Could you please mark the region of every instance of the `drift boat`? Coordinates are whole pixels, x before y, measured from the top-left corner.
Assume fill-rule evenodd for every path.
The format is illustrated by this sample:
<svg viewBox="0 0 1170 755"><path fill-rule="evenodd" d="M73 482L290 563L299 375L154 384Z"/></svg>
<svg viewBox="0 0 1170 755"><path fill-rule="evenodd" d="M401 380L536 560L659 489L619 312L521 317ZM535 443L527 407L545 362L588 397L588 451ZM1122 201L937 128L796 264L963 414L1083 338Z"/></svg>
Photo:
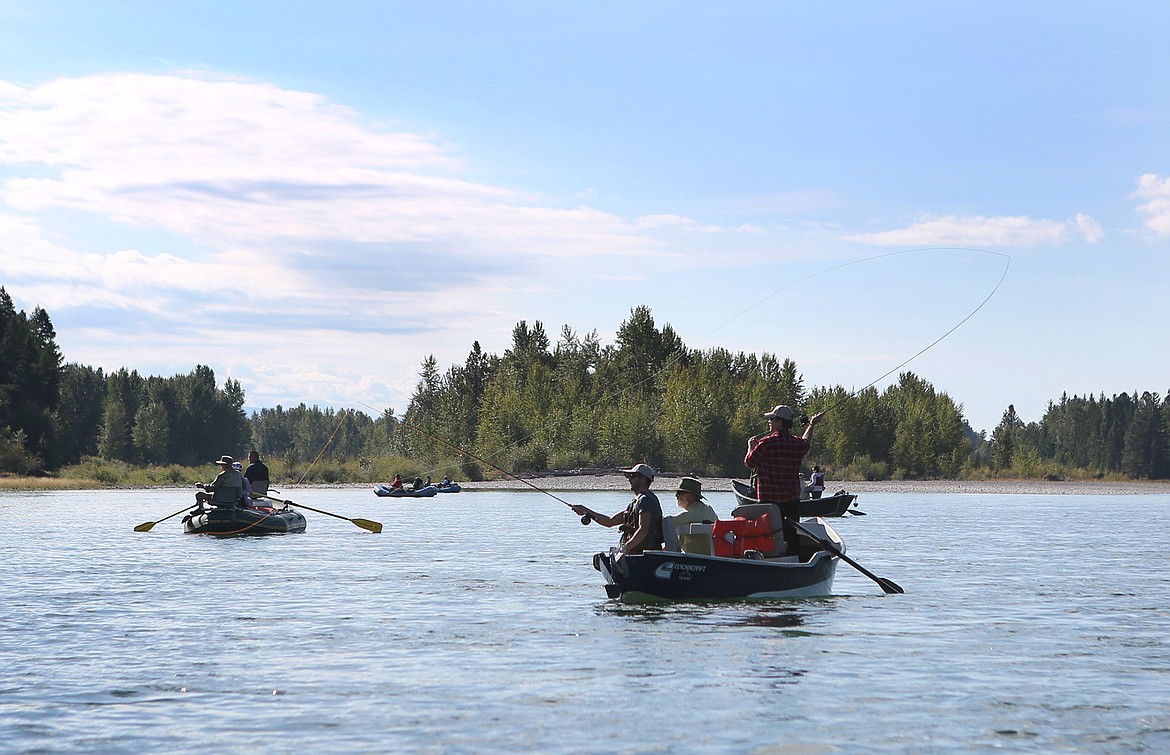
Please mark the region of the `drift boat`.
<svg viewBox="0 0 1170 755"><path fill-rule="evenodd" d="M299 512L287 507L280 509L269 507L222 506L185 516L183 520L184 531L189 534L206 534L218 536L282 534L306 531L306 518Z"/></svg>
<svg viewBox="0 0 1170 755"><path fill-rule="evenodd" d="M820 518L800 523L809 534L801 533L795 554L785 554L779 506L759 503L738 507L733 513L734 519L708 524L691 524L686 538L680 538L684 551L649 551L635 555L622 555L615 549L593 555L593 565L606 579L605 590L609 597L628 603L667 600L698 600L779 599L827 596L831 594L839 554L844 555L845 545L839 535ZM838 553L826 549L826 542Z"/></svg>
<svg viewBox="0 0 1170 755"><path fill-rule="evenodd" d="M858 495L842 490L831 496L823 496L817 499L803 497L800 501L800 517L841 517L848 513L863 514L859 511L854 513L849 506L854 505ZM758 503L754 486L741 480L731 479L738 504L745 505Z"/></svg>

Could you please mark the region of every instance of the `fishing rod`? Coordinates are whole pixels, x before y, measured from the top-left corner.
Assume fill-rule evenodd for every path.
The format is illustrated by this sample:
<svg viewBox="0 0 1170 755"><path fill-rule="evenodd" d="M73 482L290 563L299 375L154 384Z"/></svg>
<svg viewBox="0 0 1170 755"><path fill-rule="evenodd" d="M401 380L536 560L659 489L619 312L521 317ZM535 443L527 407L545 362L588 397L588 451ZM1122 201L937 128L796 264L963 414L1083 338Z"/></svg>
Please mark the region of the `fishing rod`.
<svg viewBox="0 0 1170 755"><path fill-rule="evenodd" d="M502 468L497 465L470 452L423 429L399 420L398 425L414 431L453 450L493 469L537 491L545 494L572 509L573 505L550 492ZM581 519L582 525L588 525L592 520L589 515L582 515ZM362 403L373 411L378 411Z"/></svg>

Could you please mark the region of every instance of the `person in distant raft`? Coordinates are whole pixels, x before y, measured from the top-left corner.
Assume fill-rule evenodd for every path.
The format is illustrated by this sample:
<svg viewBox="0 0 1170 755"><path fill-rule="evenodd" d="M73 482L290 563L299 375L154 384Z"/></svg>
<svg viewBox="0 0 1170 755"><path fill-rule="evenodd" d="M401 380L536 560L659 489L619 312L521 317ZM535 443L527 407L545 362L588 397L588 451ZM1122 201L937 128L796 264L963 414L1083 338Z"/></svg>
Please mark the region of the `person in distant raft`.
<svg viewBox="0 0 1170 755"><path fill-rule="evenodd" d="M635 555L647 550L661 550L663 543L663 521L661 505L656 495L648 489L655 476L654 470L646 464L639 464L622 471L629 481L634 497L626 509L612 516L601 515L581 505L571 505L572 510L579 515L587 516L606 527L620 526L621 530L620 549L623 554Z"/></svg>
<svg viewBox="0 0 1170 755"><path fill-rule="evenodd" d="M241 474L242 486L242 495L240 501L242 506L251 507L255 504L252 498L253 492L249 480L243 473L243 468L241 462L235 461L232 465L232 469Z"/></svg>
<svg viewBox="0 0 1170 755"><path fill-rule="evenodd" d="M234 460L231 455L223 455L220 459L212 463L219 465L220 471L213 482L209 484L198 483L197 487L202 488L201 492L196 492L196 501L200 508L197 513L203 512L203 503L210 503L215 507L230 506L237 506L242 497L244 484L242 475L232 467Z"/></svg>
<svg viewBox="0 0 1170 755"><path fill-rule="evenodd" d="M268 466L261 461L258 451L254 450L249 452L248 460L249 464L242 475L250 482L252 493L255 495L263 496L267 494L270 482Z"/></svg>
<svg viewBox="0 0 1170 755"><path fill-rule="evenodd" d="M762 502L772 502L779 505L783 520L783 537L790 553L795 553L798 535L793 522L799 520L799 502L802 490L800 475L800 467L810 448L813 429L824 413L813 414L801 438L790 434L796 414L790 406L778 405L762 416L769 420L770 432L748 438L744 464L755 473L757 499Z"/></svg>

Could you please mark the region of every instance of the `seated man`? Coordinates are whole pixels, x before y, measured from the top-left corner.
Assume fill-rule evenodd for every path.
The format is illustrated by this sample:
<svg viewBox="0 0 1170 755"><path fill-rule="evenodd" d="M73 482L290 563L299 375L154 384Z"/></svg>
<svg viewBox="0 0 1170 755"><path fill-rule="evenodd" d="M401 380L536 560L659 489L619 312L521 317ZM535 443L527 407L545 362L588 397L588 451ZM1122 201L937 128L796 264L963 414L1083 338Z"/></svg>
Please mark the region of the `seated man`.
<svg viewBox="0 0 1170 755"><path fill-rule="evenodd" d="M242 475L233 468L234 458L228 455L223 455L219 460L213 463L220 467L220 471L213 482L209 484L198 483L197 487L201 488L203 492L196 492L196 500L202 512L202 504L209 502L216 507L231 506L238 505L243 495L244 484Z"/></svg>
<svg viewBox="0 0 1170 755"><path fill-rule="evenodd" d="M702 482L695 477L682 477L674 491L677 505L684 511L664 518L664 533L666 541L665 550L678 550L680 545L688 546L691 538L687 533L688 526L693 523L716 522L719 517L702 496ZM683 549L691 552L693 548L685 547Z"/></svg>
<svg viewBox="0 0 1170 755"><path fill-rule="evenodd" d="M242 462L237 461L232 463L232 468L236 471L241 473L242 487L240 502L242 506L251 507L255 505L252 498L253 492L250 481L243 473Z"/></svg>
<svg viewBox="0 0 1170 755"><path fill-rule="evenodd" d="M258 451L254 450L249 453L249 465L244 471L244 478L252 490L252 494L262 496L267 494L270 483L269 470L266 464L261 461Z"/></svg>

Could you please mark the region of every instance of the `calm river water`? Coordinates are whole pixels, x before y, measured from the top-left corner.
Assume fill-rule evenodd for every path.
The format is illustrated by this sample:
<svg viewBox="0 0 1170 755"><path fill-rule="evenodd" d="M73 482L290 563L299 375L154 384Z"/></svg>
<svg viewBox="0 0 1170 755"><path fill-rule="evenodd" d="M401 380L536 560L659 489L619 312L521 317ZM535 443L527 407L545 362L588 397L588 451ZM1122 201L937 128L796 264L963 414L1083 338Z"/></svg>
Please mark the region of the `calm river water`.
<svg viewBox="0 0 1170 755"><path fill-rule="evenodd" d="M832 598L782 602L626 607L607 600L589 558L614 542L614 530L582 525L562 504L540 493L472 491L430 499L380 500L368 489L316 489L284 493L315 508L384 523L381 535L311 511L306 534L223 540L183 535L179 516L137 534L134 525L160 519L187 503L189 490L0 494L0 751L7 752L619 752L1170 752L1170 496L1016 496L863 494L857 503L869 515L832 520L858 563L906 588L893 596L842 562ZM621 491L558 494L602 511L618 511L628 499ZM730 515L731 493L714 493L711 502L722 516Z"/></svg>

